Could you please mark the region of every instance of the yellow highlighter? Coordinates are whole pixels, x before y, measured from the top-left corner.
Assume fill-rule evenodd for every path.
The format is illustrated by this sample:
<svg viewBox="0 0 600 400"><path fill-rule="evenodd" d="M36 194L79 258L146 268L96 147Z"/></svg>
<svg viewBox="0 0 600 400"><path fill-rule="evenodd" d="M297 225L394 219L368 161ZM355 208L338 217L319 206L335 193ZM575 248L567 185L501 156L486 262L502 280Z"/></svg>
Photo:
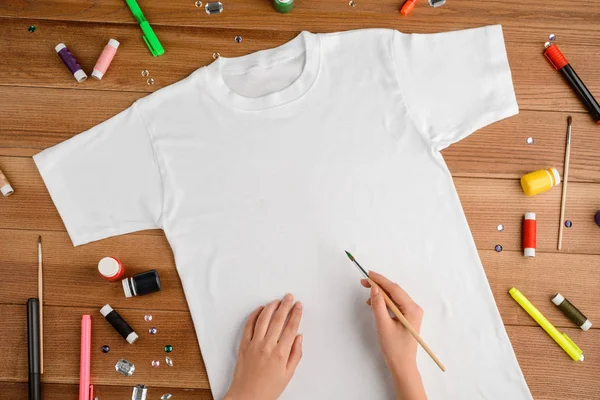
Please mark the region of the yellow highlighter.
<svg viewBox="0 0 600 400"><path fill-rule="evenodd" d="M584 361L584 356L582 350L565 334L558 331L541 313L520 291L513 287L509 291L509 293L518 304L543 328L556 342L574 361Z"/></svg>

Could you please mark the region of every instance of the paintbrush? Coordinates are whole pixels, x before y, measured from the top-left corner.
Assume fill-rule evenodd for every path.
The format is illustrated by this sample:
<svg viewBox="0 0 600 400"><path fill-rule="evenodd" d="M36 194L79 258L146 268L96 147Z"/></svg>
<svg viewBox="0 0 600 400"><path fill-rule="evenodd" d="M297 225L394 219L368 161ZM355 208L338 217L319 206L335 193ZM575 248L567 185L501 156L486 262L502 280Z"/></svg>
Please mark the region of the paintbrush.
<svg viewBox="0 0 600 400"><path fill-rule="evenodd" d="M39 309L39 323L40 345L40 374L43 374L43 365L44 367L43 358L44 350L43 343L43 284L42 261L42 240L41 236L38 236L38 287Z"/></svg>
<svg viewBox="0 0 600 400"><path fill-rule="evenodd" d="M442 371L445 371L445 367L429 347L420 336L419 334L401 312L397 306L380 286L370 278L368 274L356 260L349 251L344 251L348 257L355 265L371 286L375 286L379 288L383 296L387 306L401 323L417 341Z"/></svg>
<svg viewBox="0 0 600 400"><path fill-rule="evenodd" d="M558 245L557 247L559 251L562 249L562 244L564 224L564 219L566 202L568 177L570 160L571 137L572 123L572 117L568 115L567 122L567 133L565 153L565 157L563 175L562 193L560 214L559 229Z"/></svg>

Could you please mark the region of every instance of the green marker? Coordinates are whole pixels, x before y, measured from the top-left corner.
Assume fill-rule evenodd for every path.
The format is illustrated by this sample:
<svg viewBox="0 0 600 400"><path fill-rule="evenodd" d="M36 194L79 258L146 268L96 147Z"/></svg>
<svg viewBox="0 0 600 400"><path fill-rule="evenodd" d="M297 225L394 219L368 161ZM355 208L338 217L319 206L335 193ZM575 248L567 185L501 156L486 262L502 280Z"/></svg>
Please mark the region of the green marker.
<svg viewBox="0 0 600 400"><path fill-rule="evenodd" d="M274 8L279 12L282 13L286 13L291 12L294 7L294 0L273 0L274 4Z"/></svg>
<svg viewBox="0 0 600 400"><path fill-rule="evenodd" d="M135 0L126 0L127 5L128 5L139 24L143 32L143 39L148 47L152 55L156 57L162 55L165 51L153 30L150 25L145 18L139 6Z"/></svg>

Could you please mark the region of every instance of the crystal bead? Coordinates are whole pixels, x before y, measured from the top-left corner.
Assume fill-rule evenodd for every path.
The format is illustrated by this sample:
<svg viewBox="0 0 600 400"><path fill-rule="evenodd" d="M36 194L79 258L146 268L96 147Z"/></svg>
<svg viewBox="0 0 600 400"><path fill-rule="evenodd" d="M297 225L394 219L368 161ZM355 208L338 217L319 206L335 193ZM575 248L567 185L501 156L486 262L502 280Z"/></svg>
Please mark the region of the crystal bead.
<svg viewBox="0 0 600 400"><path fill-rule="evenodd" d="M164 351L168 353L171 353L173 350L173 346L171 345L167 345L164 347Z"/></svg>
<svg viewBox="0 0 600 400"><path fill-rule="evenodd" d="M121 360L118 360L115 366L116 371L120 373L125 376L130 376L134 373L135 369L135 368L134 364L124 359L119 359Z"/></svg>
<svg viewBox="0 0 600 400"><path fill-rule="evenodd" d="M110 351L110 347L108 345L104 345L101 347L101 351L104 353L108 353Z"/></svg>
<svg viewBox="0 0 600 400"><path fill-rule="evenodd" d="M157 328L155 327L151 327L150 329L149 327L149 332L151 335L155 335L157 332Z"/></svg>
<svg viewBox="0 0 600 400"><path fill-rule="evenodd" d="M153 360L151 364L153 368L154 367L159 367L160 365L160 361L158 360Z"/></svg>
<svg viewBox="0 0 600 400"><path fill-rule="evenodd" d="M238 35L237 37L236 35L234 39L236 43L241 43L243 39L242 38L242 37Z"/></svg>
<svg viewBox="0 0 600 400"><path fill-rule="evenodd" d="M173 362L171 358L167 356L166 358L165 356L165 361L168 366L171 367L173 366Z"/></svg>
<svg viewBox="0 0 600 400"><path fill-rule="evenodd" d="M495 247L495 251L497 252L501 252L503 249L502 245L498 244Z"/></svg>
<svg viewBox="0 0 600 400"><path fill-rule="evenodd" d="M152 321L153 317L152 315L148 314L147 313L144 317L144 319L147 323L148 322Z"/></svg>
<svg viewBox="0 0 600 400"><path fill-rule="evenodd" d="M168 393L161 395L161 400L168 400L172 398L172 394Z"/></svg>

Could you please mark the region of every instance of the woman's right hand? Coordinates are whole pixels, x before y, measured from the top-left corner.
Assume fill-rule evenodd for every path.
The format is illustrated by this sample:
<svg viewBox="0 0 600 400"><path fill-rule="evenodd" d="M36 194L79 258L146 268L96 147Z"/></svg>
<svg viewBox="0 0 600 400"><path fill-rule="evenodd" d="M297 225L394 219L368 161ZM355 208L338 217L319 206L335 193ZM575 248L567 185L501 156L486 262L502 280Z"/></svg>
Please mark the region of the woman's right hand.
<svg viewBox="0 0 600 400"><path fill-rule="evenodd" d="M375 286L371 287L368 280L362 278L361 283L366 288L371 288L370 297L367 302L371 306L376 322L379 343L387 365L392 374L397 396L404 400L422 400L426 398L421 378L416 363L417 342L409 332L397 319L391 317L380 289ZM423 311L400 286L378 273L369 270L369 277L385 291L418 333L419 333L423 316Z"/></svg>

